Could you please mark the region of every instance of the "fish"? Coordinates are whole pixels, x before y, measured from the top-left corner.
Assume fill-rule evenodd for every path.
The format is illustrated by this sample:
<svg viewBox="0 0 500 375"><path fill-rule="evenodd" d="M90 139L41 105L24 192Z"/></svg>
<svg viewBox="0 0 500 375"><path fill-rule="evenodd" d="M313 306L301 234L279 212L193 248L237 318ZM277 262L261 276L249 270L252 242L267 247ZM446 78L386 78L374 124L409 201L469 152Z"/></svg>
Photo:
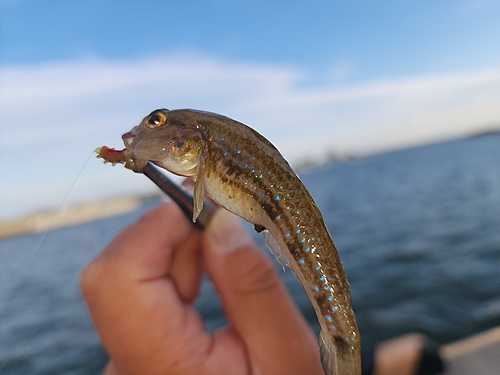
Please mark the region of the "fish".
<svg viewBox="0 0 500 375"><path fill-rule="evenodd" d="M191 109L158 109L146 116L140 124L121 136L126 148L117 150L104 146L99 149L98 156L113 164L120 163L140 174L149 161L177 175L193 178L195 182L193 220L195 222L202 209L205 194L212 198L217 204L253 224L258 232L264 231L265 242L283 266L288 265L307 293L317 316L320 327L319 347L322 366L326 375L361 375L361 340L351 302L350 287L338 252L319 209L305 186L275 146L262 135L247 125L219 114Z"/></svg>

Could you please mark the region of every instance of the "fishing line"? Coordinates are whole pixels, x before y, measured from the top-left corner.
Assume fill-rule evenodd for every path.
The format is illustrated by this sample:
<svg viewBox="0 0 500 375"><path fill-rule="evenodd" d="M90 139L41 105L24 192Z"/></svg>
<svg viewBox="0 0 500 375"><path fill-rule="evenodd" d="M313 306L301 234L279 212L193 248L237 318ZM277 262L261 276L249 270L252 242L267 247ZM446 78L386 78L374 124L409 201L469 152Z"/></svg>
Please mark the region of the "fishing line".
<svg viewBox="0 0 500 375"><path fill-rule="evenodd" d="M68 198L72 192L76 184L94 153L94 151L92 151L89 156L72 183L64 198L53 215L47 227L44 231L38 243L35 247L33 253L29 257L28 261L23 269L19 273L21 279L25 275L38 251L46 237L48 233L51 229L57 216L58 216L65 204ZM14 288L11 291L7 293L6 300L9 300L12 295Z"/></svg>

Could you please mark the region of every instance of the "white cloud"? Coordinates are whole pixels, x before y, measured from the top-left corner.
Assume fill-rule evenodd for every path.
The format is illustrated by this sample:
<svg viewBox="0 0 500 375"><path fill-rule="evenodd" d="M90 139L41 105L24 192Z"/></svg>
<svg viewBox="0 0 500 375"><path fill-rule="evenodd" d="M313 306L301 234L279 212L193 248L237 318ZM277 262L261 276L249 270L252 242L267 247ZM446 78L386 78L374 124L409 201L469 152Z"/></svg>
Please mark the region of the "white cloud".
<svg viewBox="0 0 500 375"><path fill-rule="evenodd" d="M500 68L433 76L391 78L339 87L333 83L319 88L304 88L299 85L307 73L294 67L233 62L224 61L194 54L185 54L126 62L89 60L30 66L1 67L0 72L0 165L3 174L10 178L0 180L0 210L2 217L14 213L21 198L31 207L37 207L43 194L31 197L32 186L50 186L74 179L76 171L95 147L104 144L121 147L121 136L152 110L159 107L176 108L188 107L218 112L248 124L264 134L273 141L287 158L293 161L305 157L317 157L328 150L365 153L416 144L474 131L479 126L500 124ZM89 194L77 193L87 198L112 194L117 185L111 178ZM110 167L93 164L82 178L95 182L95 176ZM134 181L124 188L120 176L120 185L123 193L141 189ZM63 199L52 193L53 200Z"/></svg>

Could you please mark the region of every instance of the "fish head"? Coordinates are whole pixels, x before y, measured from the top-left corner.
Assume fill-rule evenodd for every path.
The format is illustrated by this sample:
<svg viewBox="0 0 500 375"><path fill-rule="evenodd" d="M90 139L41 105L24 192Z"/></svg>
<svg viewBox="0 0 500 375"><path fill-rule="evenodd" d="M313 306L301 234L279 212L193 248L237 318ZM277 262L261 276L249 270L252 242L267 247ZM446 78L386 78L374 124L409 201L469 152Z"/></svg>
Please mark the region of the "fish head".
<svg viewBox="0 0 500 375"><path fill-rule="evenodd" d="M189 121L179 110L171 111L164 109L157 109L144 118L139 125L123 135L122 138L126 148L125 153L127 157L126 167L140 173L148 161L166 169L171 172L183 176L195 176L200 159L202 149L205 142L203 134L195 123Z"/></svg>

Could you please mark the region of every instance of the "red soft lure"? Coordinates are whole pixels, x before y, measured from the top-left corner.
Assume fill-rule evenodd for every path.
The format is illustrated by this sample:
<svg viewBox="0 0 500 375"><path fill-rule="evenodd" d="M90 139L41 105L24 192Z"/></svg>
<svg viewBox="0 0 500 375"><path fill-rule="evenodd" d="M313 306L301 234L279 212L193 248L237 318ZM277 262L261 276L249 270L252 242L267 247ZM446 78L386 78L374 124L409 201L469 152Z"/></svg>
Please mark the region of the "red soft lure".
<svg viewBox="0 0 500 375"><path fill-rule="evenodd" d="M112 163L113 165L118 164L122 164L126 163L125 149L119 150L113 149L115 148L110 148L106 146L102 146L101 148L98 148L94 151L97 153L97 157L100 158L104 159L105 164L106 163Z"/></svg>

